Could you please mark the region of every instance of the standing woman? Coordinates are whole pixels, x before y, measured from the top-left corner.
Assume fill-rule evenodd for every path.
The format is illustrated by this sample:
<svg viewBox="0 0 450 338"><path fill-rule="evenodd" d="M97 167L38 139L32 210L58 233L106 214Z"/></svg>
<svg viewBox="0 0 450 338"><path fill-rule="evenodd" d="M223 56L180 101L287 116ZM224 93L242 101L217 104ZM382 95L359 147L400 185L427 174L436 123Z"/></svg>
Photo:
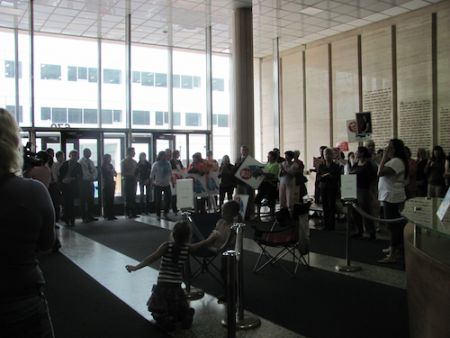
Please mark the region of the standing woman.
<svg viewBox="0 0 450 338"><path fill-rule="evenodd" d="M104 206L103 210L104 214L104 218L108 220L118 220L114 215L114 205L115 187L116 181L115 183L115 178L117 174L111 162L111 154L104 154L101 169L103 184L103 198Z"/></svg>
<svg viewBox="0 0 450 338"><path fill-rule="evenodd" d="M423 148L419 148L417 152L416 169L416 176L417 196L420 197L426 197L427 195L427 178L425 173L425 169L428 162L428 156L427 151Z"/></svg>
<svg viewBox="0 0 450 338"><path fill-rule="evenodd" d="M51 249L55 240L55 218L53 205L48 191L42 183L32 179L20 178L23 160L21 149L19 128L11 114L7 111L0 108L0 257L0 264L2 268L2 276L0 280L0 337L54 337L53 330L46 299L43 290L45 281L38 263L37 252Z"/></svg>
<svg viewBox="0 0 450 338"><path fill-rule="evenodd" d="M324 230L330 231L335 229L335 224L336 202L338 198L340 185L341 166L333 161L335 157L334 150L330 148L326 148L324 151L324 162L320 164L317 171L317 175L319 182L319 189L322 202L324 218Z"/></svg>
<svg viewBox="0 0 450 338"><path fill-rule="evenodd" d="M445 165L445 154L442 147L438 145L433 147L432 155L425 168L425 172L427 177L428 185L428 197L443 197L445 192L445 183L444 179Z"/></svg>
<svg viewBox="0 0 450 338"><path fill-rule="evenodd" d="M398 139L391 139L387 147L384 149L382 158L378 170L379 182L378 186L379 196L379 200L383 207L383 218L388 219L394 219L401 218L400 212L406 199L405 186L408 175L408 160L403 141ZM390 231L390 247L382 251L388 255L377 262L381 263L394 263L403 258L403 230L405 223L404 221L387 224Z"/></svg>
<svg viewBox="0 0 450 338"><path fill-rule="evenodd" d="M219 169L219 178L221 179L219 189L219 208L221 208L223 204L225 199L225 194L228 200L233 200L233 192L235 188L236 184L234 173L235 170L234 165L230 164L230 159L228 155L224 155Z"/></svg>

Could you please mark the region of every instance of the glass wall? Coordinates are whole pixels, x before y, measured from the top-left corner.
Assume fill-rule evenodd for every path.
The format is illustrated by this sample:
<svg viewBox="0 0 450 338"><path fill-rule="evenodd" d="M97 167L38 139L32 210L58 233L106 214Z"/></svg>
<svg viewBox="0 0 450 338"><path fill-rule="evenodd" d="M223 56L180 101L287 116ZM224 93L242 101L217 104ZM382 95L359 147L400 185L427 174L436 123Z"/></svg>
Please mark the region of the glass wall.
<svg viewBox="0 0 450 338"><path fill-rule="evenodd" d="M132 72L131 87L132 119L131 124L133 128L169 129L169 105L167 79L169 70L168 67L168 49L138 45L133 45L131 54L132 56Z"/></svg>
<svg viewBox="0 0 450 338"><path fill-rule="evenodd" d="M126 63L125 58L125 42L115 42L102 40L102 56L101 60L102 66L102 127L113 127L115 128L126 127L126 71L125 67Z"/></svg>
<svg viewBox="0 0 450 338"><path fill-rule="evenodd" d="M225 56L213 55L212 60L212 75L213 79L212 83L213 105L212 128L213 134L213 141L214 157L219 160L225 155L230 155L231 144L230 131L230 106L231 102L230 95L230 75L231 71L230 66L230 56Z"/></svg>
<svg viewBox="0 0 450 338"><path fill-rule="evenodd" d="M174 122L174 129L207 130L206 98L206 58L205 53L197 53L178 50L173 50L173 100Z"/></svg>
<svg viewBox="0 0 450 338"><path fill-rule="evenodd" d="M99 127L98 110L98 79L97 70L98 59L96 39L78 39L59 36L35 35L35 127L50 127L95 128Z"/></svg>
<svg viewBox="0 0 450 338"><path fill-rule="evenodd" d="M31 35L28 30L26 9L20 19L20 25L15 24L13 15L9 23L4 23L0 13L0 25L7 28L0 29L0 106L5 107L17 116L20 127L33 127L45 133L50 128L57 130L68 128L113 128L123 132L131 128L140 132L159 130L169 133L171 129L181 132L175 146L181 151L181 159L186 163L193 152L200 151L205 156L208 127L207 105L206 50L197 51L134 43L131 46L131 98L131 112L127 113L127 82L126 41L105 40L114 36L103 33L105 22L99 23L95 12L86 12L86 17L78 16L71 21L64 16L48 15L37 4L34 13L34 51L30 49ZM230 103L229 80L230 56L213 56L213 81L211 87L213 91L213 111L211 116L215 157L219 158L230 152L229 130L230 120ZM34 76L34 109L31 113L31 80ZM132 26L131 37L139 32L137 27ZM84 37L75 36L86 26ZM188 131L195 131L196 136L187 137ZM31 59L33 55L34 74L31 74ZM118 34L116 39L123 39L125 34ZM170 82L173 96L169 95ZM15 32L14 27L22 29ZM173 59L170 67L170 55Z"/></svg>
<svg viewBox="0 0 450 338"><path fill-rule="evenodd" d="M13 29L8 31L0 31L0 58L1 62L0 75L0 106L6 108L11 113L15 115L15 99L16 95L15 84L15 80L16 72L19 79L22 77L22 64L16 65L15 62L15 50L14 33Z"/></svg>

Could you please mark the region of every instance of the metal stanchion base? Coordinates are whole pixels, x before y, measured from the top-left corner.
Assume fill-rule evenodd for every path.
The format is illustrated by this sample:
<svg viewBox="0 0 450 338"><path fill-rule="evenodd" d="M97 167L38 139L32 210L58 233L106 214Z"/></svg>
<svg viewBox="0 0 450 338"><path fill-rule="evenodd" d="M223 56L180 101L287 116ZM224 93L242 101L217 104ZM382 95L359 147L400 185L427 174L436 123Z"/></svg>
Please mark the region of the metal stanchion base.
<svg viewBox="0 0 450 338"><path fill-rule="evenodd" d="M187 299L190 300L197 300L203 298L205 293L203 290L193 287L191 287L189 293L185 288L184 290Z"/></svg>
<svg viewBox="0 0 450 338"><path fill-rule="evenodd" d="M250 317L240 320L236 319L236 329L243 330L253 329L258 327L262 324L261 323L260 319L255 317ZM221 321L222 326L227 327L227 322L225 319Z"/></svg>
<svg viewBox="0 0 450 338"><path fill-rule="evenodd" d="M261 322L259 318L253 317L248 317L241 320L237 320L236 327L237 325L237 329L246 330L256 328L260 326L261 324Z"/></svg>
<svg viewBox="0 0 450 338"><path fill-rule="evenodd" d="M362 268L359 266L341 265L336 265L335 268L337 271L344 272L356 272L361 270Z"/></svg>

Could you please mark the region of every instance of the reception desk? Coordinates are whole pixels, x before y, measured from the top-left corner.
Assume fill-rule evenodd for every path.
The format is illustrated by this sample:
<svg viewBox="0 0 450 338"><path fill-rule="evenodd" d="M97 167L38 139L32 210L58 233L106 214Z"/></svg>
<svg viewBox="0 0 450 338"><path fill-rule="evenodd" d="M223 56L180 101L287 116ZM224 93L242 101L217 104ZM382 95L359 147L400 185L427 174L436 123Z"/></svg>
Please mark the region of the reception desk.
<svg viewBox="0 0 450 338"><path fill-rule="evenodd" d="M450 337L450 216L441 222L436 214L442 200L437 198L430 199L422 198L414 198L406 202L403 214L408 220L404 233L409 319L410 333L410 338L446 338Z"/></svg>

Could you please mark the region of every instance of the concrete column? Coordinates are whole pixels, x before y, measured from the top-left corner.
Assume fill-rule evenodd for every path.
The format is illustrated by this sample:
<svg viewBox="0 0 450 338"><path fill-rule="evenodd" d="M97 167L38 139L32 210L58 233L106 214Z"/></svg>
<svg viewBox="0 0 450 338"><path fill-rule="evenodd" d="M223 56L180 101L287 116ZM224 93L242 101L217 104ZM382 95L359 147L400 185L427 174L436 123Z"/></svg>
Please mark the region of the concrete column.
<svg viewBox="0 0 450 338"><path fill-rule="evenodd" d="M234 104L231 134L232 142L232 148L235 153L235 157L239 155L239 148L243 143L249 147L250 155L254 156L255 147L254 126L254 101L253 56L252 8L235 8L234 14L233 51L232 50L233 64L233 77L234 83L232 91L234 99Z"/></svg>

